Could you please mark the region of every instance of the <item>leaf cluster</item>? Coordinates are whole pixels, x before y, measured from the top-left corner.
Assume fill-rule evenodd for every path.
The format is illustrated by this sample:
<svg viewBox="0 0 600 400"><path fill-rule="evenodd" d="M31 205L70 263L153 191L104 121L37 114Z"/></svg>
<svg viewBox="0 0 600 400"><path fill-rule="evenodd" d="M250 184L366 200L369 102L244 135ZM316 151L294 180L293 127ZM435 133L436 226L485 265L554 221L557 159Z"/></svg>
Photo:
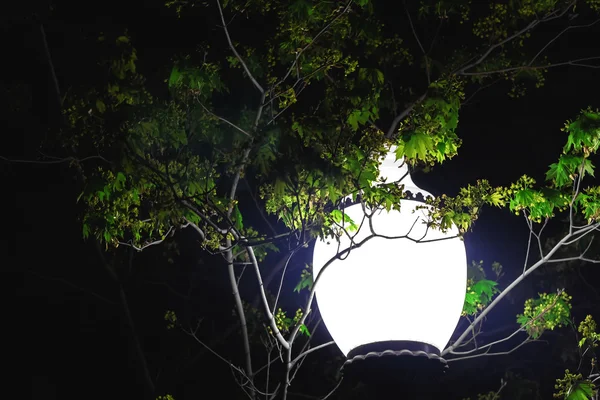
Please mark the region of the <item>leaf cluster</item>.
<svg viewBox="0 0 600 400"><path fill-rule="evenodd" d="M557 377L555 387L556 392L553 394L553 398L569 400L591 400L596 395L596 389L594 384L589 380L583 378L582 374L576 374L572 373L567 369L563 378L558 378Z"/></svg>
<svg viewBox="0 0 600 400"><path fill-rule="evenodd" d="M517 321L527 332L532 338L536 339L540 337L545 330L553 330L557 327L562 327L570 324L571 308L570 300L573 298L563 291L559 293L539 293L539 297L526 300L523 313L517 315Z"/></svg>
<svg viewBox="0 0 600 400"><path fill-rule="evenodd" d="M463 307L462 316L472 316L477 314L483 310L492 300L495 294L499 293L499 289L497 288L498 282L494 280L486 279L486 274L483 268L483 261L478 262L473 261L468 269L468 275L466 292L464 305ZM502 275L502 267L499 263L495 262L492 267L497 279Z"/></svg>

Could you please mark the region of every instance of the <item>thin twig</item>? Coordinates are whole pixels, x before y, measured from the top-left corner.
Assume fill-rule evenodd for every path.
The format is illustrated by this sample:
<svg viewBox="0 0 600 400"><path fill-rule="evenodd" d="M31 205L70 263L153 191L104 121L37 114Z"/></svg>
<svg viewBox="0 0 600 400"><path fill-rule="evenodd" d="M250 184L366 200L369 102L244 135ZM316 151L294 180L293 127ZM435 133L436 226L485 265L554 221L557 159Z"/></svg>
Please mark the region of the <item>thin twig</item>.
<svg viewBox="0 0 600 400"><path fill-rule="evenodd" d="M305 351L296 357L292 362L292 366L296 364L299 360L305 357L309 354L313 352L329 346L335 344L335 341L330 341L317 346L316 346Z"/></svg>
<svg viewBox="0 0 600 400"><path fill-rule="evenodd" d="M51 160L47 161L37 160L10 159L0 155L0 159L8 162L15 163L40 164L58 164L70 162L82 162L93 159L99 159L105 162L110 164L110 161L103 157L98 155L94 156L90 156L83 158L79 159L74 157L69 157Z"/></svg>
<svg viewBox="0 0 600 400"><path fill-rule="evenodd" d="M568 26L565 28L560 32L552 39L542 47L529 63L528 66L531 66L540 55L542 53L561 36L568 31L572 29L583 28L591 27L597 23L600 22L600 19L598 19L593 22L589 24L581 25L574 25Z"/></svg>
<svg viewBox="0 0 600 400"><path fill-rule="evenodd" d="M275 321L274 315L271 311L267 300L263 282L262 283L262 278L256 257L254 251L252 247L248 246L246 249L250 260L254 266L259 285L259 290L262 300L270 325L271 329L281 345L286 349L290 349L290 344L283 337Z"/></svg>
<svg viewBox="0 0 600 400"><path fill-rule="evenodd" d="M427 94L428 93L424 93L411 104L407 108L394 118L386 134L386 138L392 138L395 131L397 125L412 112L412 110L426 98Z"/></svg>
<svg viewBox="0 0 600 400"><path fill-rule="evenodd" d="M272 312L275 313L277 308L277 306L285 277L286 272L290 261L295 254L295 251L291 251L289 255L286 262L285 262L277 293L273 307L273 308Z"/></svg>
<svg viewBox="0 0 600 400"><path fill-rule="evenodd" d="M522 35L527 32L533 29L541 23L548 22L555 19L563 16L576 2L576 0L574 0L561 12L557 14L553 15L551 14L543 19L542 20L538 19L535 20L522 29L516 32L512 35L499 42L492 45L475 61L454 71L453 74L466 75L465 71L474 67L482 63L492 52L498 48Z"/></svg>
<svg viewBox="0 0 600 400"><path fill-rule="evenodd" d="M564 238L559 241L546 255L539 260L526 271L520 275L497 296L482 312L473 322L470 327L465 330L453 344L442 351L441 355L443 356L451 352L459 346L466 338L469 334L472 325L479 323L509 292L528 276L541 266L547 263L550 259L573 235L568 233ZM585 229L593 229L592 227L584 228ZM580 233L584 230L576 232Z"/></svg>
<svg viewBox="0 0 600 400"><path fill-rule="evenodd" d="M510 67L502 69L489 71L467 72L461 73L461 75L475 76L488 75L510 72L520 70L529 70L546 69L553 68L570 65L595 69L600 68L600 65L583 64L584 61L600 60L600 56L591 56L593 57L588 57L572 60L545 65L533 66L528 66L526 65L522 66Z"/></svg>
<svg viewBox="0 0 600 400"><path fill-rule="evenodd" d="M348 11L350 7L354 0L349 0L346 4L342 11L335 17L326 25L311 39L309 43L300 50L296 55L295 59L285 75L274 87L281 85L290 75L294 70L298 61L303 54L310 46L314 44L317 39L323 34L342 16Z"/></svg>
<svg viewBox="0 0 600 400"><path fill-rule="evenodd" d="M248 137L252 137L252 135L247 132L243 129L230 121L218 115L217 115L211 111L206 107L198 100L198 102L205 111L214 117L232 127Z"/></svg>
<svg viewBox="0 0 600 400"><path fill-rule="evenodd" d="M424 48L420 40L416 31L409 11L406 5L406 1L403 1L404 7L413 35L417 43L423 54L426 68L426 74L428 86L431 84L430 69L428 57L427 53Z"/></svg>
<svg viewBox="0 0 600 400"><path fill-rule="evenodd" d="M92 291L92 290L79 286L63 278L61 278L46 276L32 270L26 270L24 271L40 279L48 280L53 281L59 282L70 287L75 289L86 293L106 303L112 305L117 304L113 301Z"/></svg>
<svg viewBox="0 0 600 400"><path fill-rule="evenodd" d="M507 355L512 353L524 345L531 342L533 342L536 340L530 340L529 337L528 338L512 349L508 351L503 352L491 353L487 352L479 354L449 359L448 358L447 362L461 361L462 360L469 359L486 356L494 356Z"/></svg>
<svg viewBox="0 0 600 400"><path fill-rule="evenodd" d="M172 225L162 239L159 239L145 244L141 246L137 246L133 243L133 239L127 242L123 242L119 241L119 245L129 246L130 247L139 252L140 252L149 247L157 245L163 243L169 236L173 230L174 228Z"/></svg>

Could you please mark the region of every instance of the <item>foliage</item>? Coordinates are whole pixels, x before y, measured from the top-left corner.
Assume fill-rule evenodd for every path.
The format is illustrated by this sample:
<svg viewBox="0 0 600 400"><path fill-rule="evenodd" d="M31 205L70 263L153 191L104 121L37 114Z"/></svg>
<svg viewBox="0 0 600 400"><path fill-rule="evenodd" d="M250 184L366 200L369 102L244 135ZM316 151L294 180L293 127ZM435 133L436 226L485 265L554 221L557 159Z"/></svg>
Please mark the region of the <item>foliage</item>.
<svg viewBox="0 0 600 400"><path fill-rule="evenodd" d="M498 282L493 280L486 279L486 274L483 268L483 261L476 262L472 261L471 265L468 270L467 286L465 300L462 313L463 316L472 316L477 314L487 306L492 300L493 296L499 292L497 287ZM499 263L495 262L492 267L497 279L502 275L502 267Z"/></svg>
<svg viewBox="0 0 600 400"><path fill-rule="evenodd" d="M478 394L477 396L477 400L498 400L500 399L500 395L497 392L491 391L490 392L482 394ZM470 400L470 398L466 398L462 400Z"/></svg>
<svg viewBox="0 0 600 400"><path fill-rule="evenodd" d="M176 326L177 322L177 316L175 312L171 310L167 310L164 315L164 319L167 323L167 329L172 329Z"/></svg>
<svg viewBox="0 0 600 400"><path fill-rule="evenodd" d="M566 369L564 378L558 378L556 381L554 398L569 400L590 400L595 397L596 391L595 386L590 380L584 380L582 374L575 374Z"/></svg>
<svg viewBox="0 0 600 400"><path fill-rule="evenodd" d="M398 158L405 157L412 164L422 162L433 166L455 156L461 143L456 133L459 111L464 95L464 80L451 76L432 83L429 87L430 95L415 108L409 117L400 123L398 145L396 153Z"/></svg>
<svg viewBox="0 0 600 400"><path fill-rule="evenodd" d="M591 315L587 315L585 319L581 321L577 331L582 335L582 337L579 342L579 347L583 347L585 345L594 348L598 347L598 341L600 341L600 335L597 331L597 325Z"/></svg>
<svg viewBox="0 0 600 400"><path fill-rule="evenodd" d="M313 282L313 277L311 272L307 269L303 269L299 282L294 289L294 292L299 292L306 288L306 289L311 290L312 290Z"/></svg>
<svg viewBox="0 0 600 400"><path fill-rule="evenodd" d="M64 112L68 125L61 137L64 148L77 154L100 153L103 163L85 165L74 163L86 182L81 195L83 236L101 241L107 250L127 245L139 250L170 240L185 227L196 235L200 248L209 256L224 256L235 301L234 316L248 319L240 328L245 342L268 331L291 356L295 333L311 336L305 323L311 307L298 308L292 319L281 307L265 317L261 310L276 307L274 301L257 308L241 298L239 264L260 273L263 262L278 251L293 253L319 239L334 239L355 233L375 212L397 210L406 195L402 182L384 182L379 179L379 161L394 144L397 156L413 168L438 166L457 155L462 142L458 135L459 114L466 98L502 79L509 83L508 95L521 96L529 85L541 86L551 62L529 47L534 28L575 7L568 1L509 1L478 6L472 3L425 0L407 7L405 12L417 14L424 29L439 32L441 41L459 37L459 46L434 46L427 52L417 37L416 45L388 30L378 9L380 2L364 0L346 2L246 0L229 0L207 6L222 31L216 46L210 46L215 34L203 35L197 51L175 56L153 91L138 69L138 54L129 35L101 35L97 44L109 53L101 63L103 82L78 90L74 88L66 97ZM456 225L461 236L472 230L483 208L493 206L526 216L530 224L543 222L570 211L592 223L600 217L600 186L583 187L582 179L595 173L592 158L600 146L600 112L588 108L562 129L569 135L557 161L550 165L543 184L526 175L502 188L483 178L451 194L427 198L422 208L429 228L446 231ZM569 324L571 297L563 293L543 293L527 302L516 322L535 340L545 331ZM468 277L463 316L483 317L496 297L502 266L492 264L496 279L486 279L481 262L471 265L476 272ZM590 392L594 387L569 374L559 383L561 396ZM315 291L309 266L303 270L293 292ZM168 0L165 5L181 15L202 2ZM342 208L350 202L364 205L365 217L354 222ZM238 27L237 13L243 14L258 36L244 35L245 24ZM581 327L586 344L595 345L591 321ZM174 310L164 314L168 330L178 324ZM598 0L589 0L576 6L598 12ZM492 392L478 396L480 400L498 398ZM268 291L261 285L262 297L268 298Z"/></svg>
<svg viewBox="0 0 600 400"><path fill-rule="evenodd" d="M570 322L571 308L570 300L573 298L565 292L563 291L557 293L539 293L539 298L532 298L525 301L524 310L523 314L517 315L517 321L527 332L532 338L536 339L540 337L545 330L553 330L557 327L567 326Z"/></svg>
<svg viewBox="0 0 600 400"><path fill-rule="evenodd" d="M348 14L348 7L326 3L313 8L299 1L291 6L268 2L260 6L232 1L226 5L234 10L250 8L280 20L276 33L263 48L240 45L243 58L232 55L225 64L204 55L200 63L193 54L177 58L166 83L171 91L171 100L157 103L148 95L123 98L124 93L143 93L143 78L137 73L137 53L127 35L114 39L118 50L106 64L113 73L104 93L95 89L80 100L72 96L74 104L66 109L73 128L93 138L96 146L114 147L115 142L104 142L105 118L108 112L126 112L117 137L124 139L118 170L91 170L90 186L101 186L103 190L87 190L84 232L110 245L129 243L139 248L166 239L166 233L190 222L204 224L204 247L215 252L223 237L213 224L225 224L231 202L222 188L231 183L241 162L255 174L257 188L267 213L274 215L302 241L311 237L335 236L356 230L360 221L351 221L336 208L342 199L359 194L369 208L396 209L404 193L395 185L372 186L378 176L378 158L392 142L397 146L397 155L412 165L441 163L457 154L461 142L457 135L458 116L468 78L456 73L441 73L428 85L425 97L417 101L408 116L401 120L392 141L373 125L388 106L381 98L386 89L386 76L381 70L360 65L375 60L389 60L387 50L396 49L394 63L411 61L399 38L384 39L368 2ZM429 199L431 225L446 230L454 223L462 233L467 233L484 205L502 207L507 203L515 213L525 212L535 223L564 210L569 203L567 188L581 163L581 173L593 174L593 166L588 157L598 149L598 113L587 108L576 121L569 121L564 129L570 134L563 154L546 175L551 187L534 187L536 182L526 175L507 188L495 187L483 179L460 190L459 195ZM218 116L219 96L228 95L230 90L223 77L227 68L242 68L241 60L245 60L250 75L271 85L254 127L250 110L228 111L225 118ZM506 37L495 24L514 18L518 20L556 9L556 1L542 4L496 5L490 9L490 16L476 21L472 31L479 38ZM598 215L599 188L584 188L575 201L590 222ZM296 105L301 89L313 85L324 93L318 109L310 110ZM245 224L243 212L234 201L233 221L238 235L264 240L266 234ZM336 21L329 26L331 34L313 41L309 32L317 32L328 21ZM89 113L83 106L90 97L96 96L97 111ZM363 32L349 29L360 20L366 24ZM468 8L460 8L460 20L467 20ZM246 162L242 149L250 149ZM300 71L302 78L292 83ZM81 136L73 137L81 146ZM448 8L443 15L454 15ZM365 50L359 58L358 48Z"/></svg>
<svg viewBox="0 0 600 400"><path fill-rule="evenodd" d="M302 309L298 309L295 314L293 318L287 317L287 313L280 308L279 307L274 316L275 322L277 327L281 332L288 333L290 329L296 326L301 319L303 315ZM299 328L299 332L307 336L310 336L308 329L304 324L301 324ZM267 331L272 334L270 326Z"/></svg>
<svg viewBox="0 0 600 400"><path fill-rule="evenodd" d="M451 197L444 194L434 199L430 198L426 202L434 207L430 209L429 216L431 219L431 225L443 231L447 230L453 225L457 227L461 233L466 233L477 219L482 208L487 205L499 207L503 207L506 203L504 189L500 187L493 188L487 180L477 180L475 185L470 184L465 188L461 188L458 195Z"/></svg>

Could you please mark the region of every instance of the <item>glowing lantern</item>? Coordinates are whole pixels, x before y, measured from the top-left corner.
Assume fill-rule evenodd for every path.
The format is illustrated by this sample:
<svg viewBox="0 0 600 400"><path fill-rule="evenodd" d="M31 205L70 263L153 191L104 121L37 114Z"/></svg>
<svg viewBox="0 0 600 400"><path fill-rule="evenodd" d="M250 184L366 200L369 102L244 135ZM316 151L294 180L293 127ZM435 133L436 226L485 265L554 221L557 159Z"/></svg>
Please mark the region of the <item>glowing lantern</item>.
<svg viewBox="0 0 600 400"><path fill-rule="evenodd" d="M409 352L422 352L438 356L447 344L458 323L465 299L467 266L465 247L455 227L444 233L426 226L425 210L415 208L423 203L415 199L419 193L424 197L432 195L420 189L412 182L406 163L396 159L393 147L381 164L380 175L389 182L401 181L413 199L400 200L400 211L377 211L372 218L373 229L377 234L389 237L408 236L404 238L373 238L327 265L316 286L316 297L322 318L335 343L349 359L369 353L390 350L396 353ZM315 243L313 259L313 278L317 278L324 266L341 251L350 247L352 241L344 234L339 245L335 239ZM345 208L344 212L358 225L365 215L360 203ZM366 219L353 240L357 244L372 233Z"/></svg>

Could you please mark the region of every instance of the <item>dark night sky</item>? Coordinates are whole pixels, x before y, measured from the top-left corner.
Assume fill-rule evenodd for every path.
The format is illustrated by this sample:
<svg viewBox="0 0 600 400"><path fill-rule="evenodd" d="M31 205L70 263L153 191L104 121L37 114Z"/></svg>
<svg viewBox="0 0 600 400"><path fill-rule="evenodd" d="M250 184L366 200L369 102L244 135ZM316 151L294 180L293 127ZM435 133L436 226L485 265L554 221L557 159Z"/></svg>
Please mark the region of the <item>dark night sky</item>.
<svg viewBox="0 0 600 400"><path fill-rule="evenodd" d="M18 398L46 399L95 398L136 398L141 383L127 327L118 306L108 304L98 296L116 301L117 294L103 270L92 245L82 240L75 199L79 193L73 174L66 166L29 165L0 163L6 214L0 239L0 249L4 289L10 296L5 308L4 325L9 337L5 342L5 364L9 371L9 392L19 393ZM428 174L418 173L413 178L421 186L434 193L450 192L479 178L487 178L495 185L507 184L526 172L541 181L547 166L555 160L566 137L560 129L566 120L588 105L599 107L600 82L596 70L568 67L550 71L546 87L532 91L524 98L513 100L495 90L483 92L461 112L459 135L464 141L459 156ZM193 21L187 21L187 32L165 17L166 11L147 3L142 17L138 8L122 9L114 3L64 3L57 10L58 17L46 22L47 35L59 77L78 72L77 32L96 31L98 26L108 23L114 30L128 23L139 47L140 58L166 60L173 45L184 47L194 41ZM31 114L26 119L1 114L6 141L0 148L0 155L16 158L35 158L38 145L47 127L56 123L56 109L38 28L26 20L3 27L1 39L10 73L3 76L5 82L18 81L31 82ZM507 270L506 281L520 272L527 238L526 226L521 219L497 210L485 210L472 233L466 239L469 259L501 262ZM170 337L164 330L162 303L178 304L163 286L133 284L130 288L132 311L150 359L169 365ZM197 370L182 373L179 381L206 381L205 390L212 394L214 378L229 374L218 365L212 373ZM490 314L490 328L514 322L515 308L508 302ZM558 42L556 46L580 47L583 53L592 40L581 36L570 36ZM196 252L182 259L184 269L197 268ZM136 257L136 265L150 264L158 251ZM598 274L587 270L586 277L599 289ZM494 360L475 366L500 369L503 364ZM99 296L71 287L71 283L94 292ZM208 294L203 293L195 301L200 304ZM540 346L529 351L535 355ZM27 10L17 10L26 16Z"/></svg>

